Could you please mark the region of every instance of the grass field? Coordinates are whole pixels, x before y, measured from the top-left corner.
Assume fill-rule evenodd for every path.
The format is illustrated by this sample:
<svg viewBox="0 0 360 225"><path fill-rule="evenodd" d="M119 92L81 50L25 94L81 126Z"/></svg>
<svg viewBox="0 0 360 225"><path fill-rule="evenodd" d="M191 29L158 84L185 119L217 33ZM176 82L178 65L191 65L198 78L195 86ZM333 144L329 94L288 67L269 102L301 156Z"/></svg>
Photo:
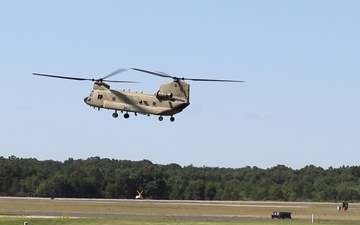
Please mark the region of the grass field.
<svg viewBox="0 0 360 225"><path fill-rule="evenodd" d="M40 224L38 225L73 224L102 225L125 224L133 225L142 224L216 224L252 224L256 225L265 224L280 224L284 225L289 224L295 225L300 224L307 224L311 223L311 215L315 214L315 223L320 224L360 224L360 204L350 203L348 211L337 211L336 208L341 203L305 203L283 202L264 202L230 201L171 201L149 200L120 200L88 199L59 199L23 198L0 198L0 224L23 224L26 220L29 225ZM276 219L269 219L272 211L288 211L292 213L292 220L286 219L282 220Z"/></svg>
<svg viewBox="0 0 360 225"><path fill-rule="evenodd" d="M178 225L182 224L187 225L232 225L236 224L267 225L297 225L312 224L309 222L287 221L267 221L263 222L255 221L194 221L164 220L149 220L141 219L143 220L119 219L77 219L62 218L58 219L36 219L24 220L20 219L4 220L0 220L0 224L13 225L23 225L25 220L30 225L78 225L76 224L83 225L118 225L167 225ZM350 224L348 223L316 223L317 224L337 225L342 224Z"/></svg>

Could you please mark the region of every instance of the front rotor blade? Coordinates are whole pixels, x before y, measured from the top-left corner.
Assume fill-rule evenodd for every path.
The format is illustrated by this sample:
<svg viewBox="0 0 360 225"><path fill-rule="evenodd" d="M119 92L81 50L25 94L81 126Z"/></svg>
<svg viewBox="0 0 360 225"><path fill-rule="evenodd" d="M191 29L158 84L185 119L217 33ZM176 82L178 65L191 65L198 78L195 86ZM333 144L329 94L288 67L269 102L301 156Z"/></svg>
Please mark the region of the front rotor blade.
<svg viewBox="0 0 360 225"><path fill-rule="evenodd" d="M83 80L94 81L94 79L84 78L75 77L71 77L56 75L45 74L39 73L32 73L33 75L42 76L55 78L66 79L73 80L77 80L81 81Z"/></svg>
<svg viewBox="0 0 360 225"><path fill-rule="evenodd" d="M121 83L138 83L140 82L132 81L127 81L113 80L101 80L106 82Z"/></svg>
<svg viewBox="0 0 360 225"><path fill-rule="evenodd" d="M92 79L88 78L72 77L56 75L47 74L37 73L33 73L33 75L49 77L54 78L67 79L71 80L75 80L84 81L82 80L91 81L101 82L105 81L108 82L125 83L138 83L140 82L133 81L129 81L111 80L105 80L101 78L102 79ZM121 72L119 69L117 72ZM115 74L116 73L112 74L115 75Z"/></svg>
<svg viewBox="0 0 360 225"><path fill-rule="evenodd" d="M110 77L122 72L127 71L125 70L129 70L127 69L121 68L123 69L119 69L102 78L101 79L103 80Z"/></svg>

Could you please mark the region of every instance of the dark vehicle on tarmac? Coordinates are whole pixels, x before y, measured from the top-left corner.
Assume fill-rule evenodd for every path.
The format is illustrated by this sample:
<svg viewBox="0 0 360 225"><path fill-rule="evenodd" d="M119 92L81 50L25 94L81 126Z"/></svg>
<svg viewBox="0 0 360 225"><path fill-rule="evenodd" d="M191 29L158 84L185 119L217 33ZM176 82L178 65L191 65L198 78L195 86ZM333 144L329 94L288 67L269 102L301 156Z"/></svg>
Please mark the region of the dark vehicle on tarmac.
<svg viewBox="0 0 360 225"><path fill-rule="evenodd" d="M280 219L287 219L285 218L291 219L291 212L272 212L271 217L271 219L277 218Z"/></svg>

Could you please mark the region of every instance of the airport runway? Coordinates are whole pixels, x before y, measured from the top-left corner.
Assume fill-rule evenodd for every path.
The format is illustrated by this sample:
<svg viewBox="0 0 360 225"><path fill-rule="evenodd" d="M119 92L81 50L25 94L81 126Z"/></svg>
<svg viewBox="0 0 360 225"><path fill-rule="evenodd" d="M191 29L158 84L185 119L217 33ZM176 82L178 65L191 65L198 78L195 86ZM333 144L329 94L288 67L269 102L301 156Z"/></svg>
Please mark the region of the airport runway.
<svg viewBox="0 0 360 225"><path fill-rule="evenodd" d="M6 209L0 209L2 215L19 215L31 217L49 217L100 218L143 218L152 219L207 220L256 220L269 219L271 211L278 211L287 210L296 212L314 210L323 211L336 212L336 207L342 203L320 203L298 202L273 202L241 201L198 201L176 200L122 199L93 199L71 198L58 198L52 199L48 198L16 197L0 197L0 202L5 201L16 202L20 201L25 202L37 202L38 204L49 205L58 204L62 205L71 204L82 204L91 205L96 208L98 203L100 208L106 207L113 208L111 213L106 212L99 210L82 211L74 212L76 211L57 212L56 210L44 211L33 209L27 211L23 210L15 211L17 210L6 211ZM113 209L122 205L135 208L159 208L163 209L172 208L180 208L185 209L194 207L198 209L204 208L208 208L215 211L218 209L232 211L231 213L222 215L202 214L184 214L177 215L172 213L166 214L158 211L154 213L130 212L128 211L124 212L119 209L116 213ZM262 215L237 214L232 212L241 212L245 210L252 211L263 211ZM360 204L350 204L351 211L360 212Z"/></svg>

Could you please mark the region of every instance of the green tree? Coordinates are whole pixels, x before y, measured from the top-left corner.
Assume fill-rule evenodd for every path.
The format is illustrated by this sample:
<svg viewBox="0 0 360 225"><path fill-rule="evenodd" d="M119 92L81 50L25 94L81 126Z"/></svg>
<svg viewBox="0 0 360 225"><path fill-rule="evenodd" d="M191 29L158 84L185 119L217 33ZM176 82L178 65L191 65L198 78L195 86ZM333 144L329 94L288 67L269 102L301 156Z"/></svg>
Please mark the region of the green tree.
<svg viewBox="0 0 360 225"><path fill-rule="evenodd" d="M216 185L212 182L208 182L210 183L206 183L205 192L205 199L208 200L214 200L215 196L216 196L217 190Z"/></svg>
<svg viewBox="0 0 360 225"><path fill-rule="evenodd" d="M187 187L186 186L184 197L185 195L185 199L194 200L205 200L205 183L203 180L197 179L199 180L190 181Z"/></svg>

